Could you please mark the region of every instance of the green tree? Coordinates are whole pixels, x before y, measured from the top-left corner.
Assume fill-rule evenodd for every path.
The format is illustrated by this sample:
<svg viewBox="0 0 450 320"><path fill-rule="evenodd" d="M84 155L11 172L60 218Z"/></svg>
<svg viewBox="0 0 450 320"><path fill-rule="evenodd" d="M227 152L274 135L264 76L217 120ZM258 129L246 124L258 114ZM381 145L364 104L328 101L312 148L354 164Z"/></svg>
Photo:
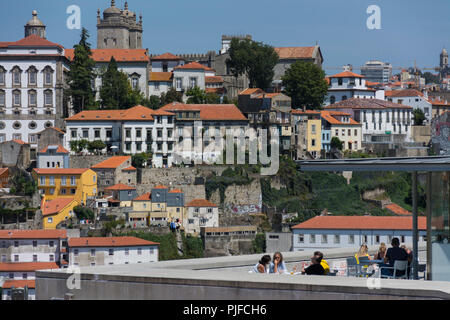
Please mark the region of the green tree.
<svg viewBox="0 0 450 320"><path fill-rule="evenodd" d="M130 90L130 86L127 75L120 71L118 69L117 63L113 56L112 56L106 71L102 75L102 85L100 91L101 104L103 108L112 109L125 109L129 107L130 97L129 98Z"/></svg>
<svg viewBox="0 0 450 320"><path fill-rule="evenodd" d="M84 220L88 219L89 220L93 220L95 217L95 215L93 211L89 208L81 206L75 206L73 210L78 220Z"/></svg>
<svg viewBox="0 0 450 320"><path fill-rule="evenodd" d="M80 42L74 46L74 57L70 64L70 69L68 73L68 78L69 88L66 93L72 98L73 108L75 113L81 112L83 110L94 104L95 100L95 95L92 84L95 78L94 70L95 62L91 57L92 53L88 42L89 34L87 30L83 27L81 34Z"/></svg>
<svg viewBox="0 0 450 320"><path fill-rule="evenodd" d="M160 97L155 95L151 95L149 99L145 101L145 102L143 105L150 108L154 110L159 109L157 108L161 107L161 101Z"/></svg>
<svg viewBox="0 0 450 320"><path fill-rule="evenodd" d="M136 154L132 156L132 165L137 168L143 168L146 162L147 164L151 163L152 155L152 153L150 152L144 152L142 153Z"/></svg>
<svg viewBox="0 0 450 320"><path fill-rule="evenodd" d="M35 182L30 175L26 172L22 170L19 170L10 180L9 182L11 186L10 193L16 195L22 195L31 196L37 191L37 187Z"/></svg>
<svg viewBox="0 0 450 320"><path fill-rule="evenodd" d="M81 140L74 140L70 141L70 148L72 152L78 153L82 152L85 148L87 148L89 143L87 140L83 139Z"/></svg>
<svg viewBox="0 0 450 320"><path fill-rule="evenodd" d="M183 102L183 95L181 92L177 92L175 88L172 87L172 88L167 91L167 92L162 94L160 100L160 105L163 106L173 102Z"/></svg>
<svg viewBox="0 0 450 320"><path fill-rule="evenodd" d="M311 62L297 61L286 70L284 77L282 75L282 83L285 88L284 93L292 98L292 106L295 108L305 107L307 109L320 109L323 103L328 90L328 85L325 79L325 72L319 67Z"/></svg>
<svg viewBox="0 0 450 320"><path fill-rule="evenodd" d="M274 68L278 61L279 57L274 48L261 42L257 42L247 39L232 39L229 51L230 57L227 61L228 66L235 77L239 75L246 74L249 79L249 86L252 88L258 87L256 88L266 89L270 87L274 74Z"/></svg>
<svg viewBox="0 0 450 320"><path fill-rule="evenodd" d="M186 96L188 97L187 102L189 104L204 104L206 100L206 95L205 91L201 89L197 86L186 91Z"/></svg>
<svg viewBox="0 0 450 320"><path fill-rule="evenodd" d="M94 152L98 154L100 151L106 148L106 144L103 141L99 140L94 140L96 141L88 142L87 148L89 152L94 153Z"/></svg>
<svg viewBox="0 0 450 320"><path fill-rule="evenodd" d="M417 108L413 110L414 125L423 125L423 123L425 119L425 115L423 111L421 109Z"/></svg>
<svg viewBox="0 0 450 320"><path fill-rule="evenodd" d="M337 137L332 137L330 144L331 149L333 149L342 150L344 142L343 142Z"/></svg>

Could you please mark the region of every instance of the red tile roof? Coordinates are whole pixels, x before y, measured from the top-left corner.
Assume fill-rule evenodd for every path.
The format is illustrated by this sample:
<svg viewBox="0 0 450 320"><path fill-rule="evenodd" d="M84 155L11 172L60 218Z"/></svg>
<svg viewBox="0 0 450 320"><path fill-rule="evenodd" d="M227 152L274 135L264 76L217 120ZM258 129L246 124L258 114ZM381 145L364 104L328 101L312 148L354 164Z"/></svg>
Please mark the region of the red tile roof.
<svg viewBox="0 0 450 320"><path fill-rule="evenodd" d="M0 239L52 239L67 238L67 234L66 230L45 230L41 229L37 230L22 230L14 229L12 230L0 230Z"/></svg>
<svg viewBox="0 0 450 320"><path fill-rule="evenodd" d="M239 95L249 95L257 93L263 93L265 92L261 89L257 88L248 88L239 93Z"/></svg>
<svg viewBox="0 0 450 320"><path fill-rule="evenodd" d="M150 75L150 82L172 82L172 78L173 74L172 72L151 72Z"/></svg>
<svg viewBox="0 0 450 320"><path fill-rule="evenodd" d="M65 132L59 128L55 127L49 127L39 132L40 133L41 133L47 130L48 129L52 129L62 134L65 134Z"/></svg>
<svg viewBox="0 0 450 320"><path fill-rule="evenodd" d="M200 111L200 119L203 120L241 120L245 121L247 119L237 107L233 104L192 104L172 103L164 106L159 109L175 112L176 111L190 110L191 111Z"/></svg>
<svg viewBox="0 0 450 320"><path fill-rule="evenodd" d="M133 201L151 201L151 192L148 192L133 199Z"/></svg>
<svg viewBox="0 0 450 320"><path fill-rule="evenodd" d="M137 169L135 167L131 166L128 167L121 170L124 171L137 171Z"/></svg>
<svg viewBox="0 0 450 320"><path fill-rule="evenodd" d="M134 190L137 188L132 187L122 183L119 183L107 188L104 189L107 190Z"/></svg>
<svg viewBox="0 0 450 320"><path fill-rule="evenodd" d="M1 175L9 171L9 168L0 168L0 175Z"/></svg>
<svg viewBox="0 0 450 320"><path fill-rule="evenodd" d="M97 110L83 111L69 118L65 119L67 121L86 121L84 120L93 121L123 121L127 120L140 121L154 121L153 115L158 115L158 111L139 105L128 109L122 110Z"/></svg>
<svg viewBox="0 0 450 320"><path fill-rule="evenodd" d="M291 228L294 229L322 229L345 230L412 230L412 219L409 217L374 216L373 216L317 216L310 219ZM426 230L426 217L418 217L418 226L419 230Z"/></svg>
<svg viewBox="0 0 450 320"><path fill-rule="evenodd" d="M153 188L154 189L168 189L168 188L162 185L158 185Z"/></svg>
<svg viewBox="0 0 450 320"><path fill-rule="evenodd" d="M337 116L348 115L348 116L350 115L343 112L342 111L340 115L339 113L334 113L332 114L328 111L321 111L321 117L331 124L340 125L360 125L360 123L356 122L354 119L350 118L350 122L346 123L347 122L343 122L334 117L333 116L333 115Z"/></svg>
<svg viewBox="0 0 450 320"><path fill-rule="evenodd" d="M113 169L118 167L129 160L129 164L131 164L131 156L113 156L91 167L93 169L104 169L102 168L109 169Z"/></svg>
<svg viewBox="0 0 450 320"><path fill-rule="evenodd" d="M117 62L149 62L149 57L147 54L146 49L91 49L92 54L91 58L97 62L109 62L113 56ZM74 57L74 49L65 49L65 56L71 61Z"/></svg>
<svg viewBox="0 0 450 320"><path fill-rule="evenodd" d="M13 42L0 42L0 47L54 47L63 48L62 46L56 43L51 42L34 34L17 41Z"/></svg>
<svg viewBox="0 0 450 320"><path fill-rule="evenodd" d="M223 78L220 76L205 76L205 83L223 83Z"/></svg>
<svg viewBox="0 0 450 320"><path fill-rule="evenodd" d="M412 215L412 213L403 208L398 205L394 203L390 203L392 204L386 205L386 208L394 213L394 214L399 215Z"/></svg>
<svg viewBox="0 0 450 320"><path fill-rule="evenodd" d="M76 175L81 174L90 169L88 168L35 168L34 171L38 174L72 174Z"/></svg>
<svg viewBox="0 0 450 320"><path fill-rule="evenodd" d="M363 76L349 71L345 71L331 76L328 77L331 78L344 78L351 77L362 78L366 78Z"/></svg>
<svg viewBox="0 0 450 320"><path fill-rule="evenodd" d="M31 271L41 270L48 269L59 269L59 266L54 262L14 262L10 263L0 263L0 271L6 272Z"/></svg>
<svg viewBox="0 0 450 320"><path fill-rule="evenodd" d="M434 106L450 106L450 103L446 100L442 100L437 98L435 99L429 98L428 101Z"/></svg>
<svg viewBox="0 0 450 320"><path fill-rule="evenodd" d="M57 145L56 153L68 153L70 152L61 145ZM39 153L47 153L49 147L52 146L56 146L54 145L50 145L46 147L38 152Z"/></svg>
<svg viewBox="0 0 450 320"><path fill-rule="evenodd" d="M321 111L317 110L307 110L303 111L302 109L291 109L291 113L294 114L300 114L298 115L307 114L315 114L320 115Z"/></svg>
<svg viewBox="0 0 450 320"><path fill-rule="evenodd" d="M205 199L194 199L190 202L184 206L188 207L218 207L217 205Z"/></svg>
<svg viewBox="0 0 450 320"><path fill-rule="evenodd" d="M29 288L35 288L35 280L5 280L2 286L3 289L11 289L12 287L17 288L23 288L26 286Z"/></svg>
<svg viewBox="0 0 450 320"><path fill-rule="evenodd" d="M119 247L138 246L159 245L159 243L154 242L145 240L135 237L127 236L122 237L90 237L70 238L68 241L68 245L70 248L75 247Z"/></svg>
<svg viewBox="0 0 450 320"><path fill-rule="evenodd" d="M214 69L208 67L201 64L197 62L191 62L184 65L174 67L174 70L182 69L180 70L187 69L203 70L208 71L214 71Z"/></svg>
<svg viewBox="0 0 450 320"><path fill-rule="evenodd" d="M16 140L11 140L14 142L18 144L24 145L29 144L23 141L18 139L14 139Z"/></svg>
<svg viewBox="0 0 450 320"><path fill-rule="evenodd" d="M74 198L59 198L51 200L45 201L44 207L43 208L41 207L43 217L44 216L60 213L59 212L68 206L73 202L74 202Z"/></svg>
<svg viewBox="0 0 450 320"><path fill-rule="evenodd" d="M208 93L223 94L225 92L225 88L221 87L222 88L207 88L209 87L205 88L205 92Z"/></svg>
<svg viewBox="0 0 450 320"><path fill-rule="evenodd" d="M313 55L315 47L313 46L311 47L275 47L274 49L278 55L280 59L298 59L313 58Z"/></svg>
<svg viewBox="0 0 450 320"><path fill-rule="evenodd" d="M385 109L389 108L398 109L412 109L412 107L405 105L403 105L384 100L376 99L351 98L346 100L337 102L333 104L324 107L324 109L349 109L347 108L356 109Z"/></svg>
<svg viewBox="0 0 450 320"><path fill-rule="evenodd" d="M414 89L406 89L402 90L394 90L389 93L389 96L392 97L415 97L419 96L423 97L424 96L423 93L418 91Z"/></svg>
<svg viewBox="0 0 450 320"><path fill-rule="evenodd" d="M166 52L168 53L166 53L152 57L151 56L151 60L183 60L183 59L173 54Z"/></svg>
<svg viewBox="0 0 450 320"><path fill-rule="evenodd" d="M168 192L170 193L183 193L183 191L179 189L174 189L170 191Z"/></svg>

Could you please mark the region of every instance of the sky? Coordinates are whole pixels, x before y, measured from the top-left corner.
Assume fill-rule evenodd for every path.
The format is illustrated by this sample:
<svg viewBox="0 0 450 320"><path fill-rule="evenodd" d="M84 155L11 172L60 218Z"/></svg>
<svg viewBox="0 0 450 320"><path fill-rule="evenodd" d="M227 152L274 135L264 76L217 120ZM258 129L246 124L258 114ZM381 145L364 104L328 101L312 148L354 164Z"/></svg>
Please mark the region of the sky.
<svg viewBox="0 0 450 320"><path fill-rule="evenodd" d="M149 49L150 53L159 54L167 52L176 53L205 53L210 50L220 51L222 35L251 34L254 40L275 46L312 46L319 43L324 59L323 67L328 75L340 72L343 65L352 64L356 73L359 67L369 60L379 60L392 63L395 74L399 69L413 66L416 61L418 67L423 68L435 67L439 65L439 55L443 48L450 49L450 0L241 0L128 0L129 10L143 15L143 47ZM79 41L80 30L67 28L66 22L69 17L65 10L71 5L77 5L81 10L81 26L89 30L91 47L96 48L96 23L97 9L105 10L111 5L111 0L0 0L0 41L15 41L24 37L24 26L31 17L32 10L38 10L38 16L47 26L47 39L69 48ZM381 29L369 29L366 22L372 14L366 12L370 5L377 5L380 9ZM123 8L125 0L116 0L116 7Z"/></svg>

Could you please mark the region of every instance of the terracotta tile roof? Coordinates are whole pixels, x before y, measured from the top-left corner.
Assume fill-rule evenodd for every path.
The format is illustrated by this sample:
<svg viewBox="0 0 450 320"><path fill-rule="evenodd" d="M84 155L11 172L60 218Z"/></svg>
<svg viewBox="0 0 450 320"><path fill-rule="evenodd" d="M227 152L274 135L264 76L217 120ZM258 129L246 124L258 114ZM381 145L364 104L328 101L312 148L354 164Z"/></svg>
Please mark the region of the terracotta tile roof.
<svg viewBox="0 0 450 320"><path fill-rule="evenodd" d="M406 210L398 205L394 203L390 203L392 204L386 205L386 208L394 213L394 214L399 215L412 215L412 213Z"/></svg>
<svg viewBox="0 0 450 320"><path fill-rule="evenodd" d="M62 46L56 43L51 42L34 34L17 41L13 42L0 42L0 47L54 47L63 48Z"/></svg>
<svg viewBox="0 0 450 320"><path fill-rule="evenodd" d="M117 247L140 246L159 245L159 243L154 242L141 239L136 237L128 236L122 237L90 237L70 238L68 241L68 245L70 248L75 247Z"/></svg>
<svg viewBox="0 0 450 320"><path fill-rule="evenodd" d="M61 145L50 145L46 147L38 152L39 153L47 153L49 147L54 146L58 147L56 149L56 153L68 153L70 152Z"/></svg>
<svg viewBox="0 0 450 320"><path fill-rule="evenodd" d="M170 193L183 193L183 191L179 189L174 189L170 191L168 192Z"/></svg>
<svg viewBox="0 0 450 320"><path fill-rule="evenodd" d="M225 88L221 87L223 88L205 88L205 92L208 93L210 93L221 94L225 92Z"/></svg>
<svg viewBox="0 0 450 320"><path fill-rule="evenodd" d="M366 78L363 76L349 71L345 71L331 76L328 77L331 78L344 78L351 77L362 78Z"/></svg>
<svg viewBox="0 0 450 320"><path fill-rule="evenodd" d="M420 92L414 89L406 89L402 90L395 90L391 91L390 96L391 97L415 97L419 96L423 97L424 96L423 93Z"/></svg>
<svg viewBox="0 0 450 320"><path fill-rule="evenodd" d="M9 171L9 168L0 168L0 175L1 175Z"/></svg>
<svg viewBox="0 0 450 320"><path fill-rule="evenodd" d="M256 88L248 88L239 93L239 95L249 95L257 93L265 93L262 89Z"/></svg>
<svg viewBox="0 0 450 320"><path fill-rule="evenodd" d="M14 142L18 144L25 145L29 144L21 140L17 139L14 140L11 140Z"/></svg>
<svg viewBox="0 0 450 320"><path fill-rule="evenodd" d="M184 65L180 66L178 66L174 67L174 70L182 69L180 70L189 69L196 69L208 71L214 71L214 69L208 67L201 64L197 62L191 62Z"/></svg>
<svg viewBox="0 0 450 320"><path fill-rule="evenodd" d="M294 229L317 229L350 230L412 230L412 219L409 217L374 216L373 216L317 216L310 219L291 228ZM419 230L426 230L426 217L418 217L418 226Z"/></svg>
<svg viewBox="0 0 450 320"><path fill-rule="evenodd" d="M265 98L272 98L280 95L283 93L266 93L262 96Z"/></svg>
<svg viewBox="0 0 450 320"><path fill-rule="evenodd" d="M49 129L52 129L62 134L65 134L65 132L59 128L55 127L50 127L46 128L43 130L37 133L41 133Z"/></svg>
<svg viewBox="0 0 450 320"><path fill-rule="evenodd" d="M122 183L119 183L107 188L104 189L107 190L134 190L137 188L132 187Z"/></svg>
<svg viewBox="0 0 450 320"><path fill-rule="evenodd" d="M113 56L117 62L148 62L150 59L146 52L146 49L91 49L92 54L91 58L97 62L109 62ZM74 56L74 49L65 49L65 55L67 59L72 60Z"/></svg>
<svg viewBox="0 0 450 320"><path fill-rule="evenodd" d="M12 263L0 263L0 271L7 272L12 272L17 271L15 272L24 271L32 271L48 269L59 269L59 266L54 262L14 262Z"/></svg>
<svg viewBox="0 0 450 320"><path fill-rule="evenodd" d="M230 120L240 120L245 121L247 119L237 107L233 104L192 104L172 103L162 107L160 109L174 112L177 111L189 110L194 111L200 111L200 119L203 120L223 120L221 121Z"/></svg>
<svg viewBox="0 0 450 320"><path fill-rule="evenodd" d="M173 74L172 72L151 72L150 75L150 82L172 82L172 78Z"/></svg>
<svg viewBox="0 0 450 320"><path fill-rule="evenodd" d="M320 115L321 113L321 111L319 110L307 110L303 111L302 109L291 109L291 113L294 114L300 114L298 115L309 114Z"/></svg>
<svg viewBox="0 0 450 320"><path fill-rule="evenodd" d="M220 76L205 76L205 83L223 83L223 78Z"/></svg>
<svg viewBox="0 0 450 320"><path fill-rule="evenodd" d="M336 113L332 114L328 111L321 111L321 117L331 124L340 125L360 125L359 123L354 120L355 119L350 118L348 123L340 121L340 120L334 117L333 116L333 115L337 116L348 115L348 116L350 115L343 112L339 113L341 114Z"/></svg>
<svg viewBox="0 0 450 320"><path fill-rule="evenodd" d="M65 208L73 202L74 202L74 198L59 198L51 200L45 201L43 208L41 205L42 215L45 216L55 214L59 213L59 212Z"/></svg>
<svg viewBox="0 0 450 320"><path fill-rule="evenodd" d="M153 188L154 189L168 189L168 188L162 185L158 185Z"/></svg>
<svg viewBox="0 0 450 320"><path fill-rule="evenodd" d="M154 111L151 109L140 105L128 109L122 110L93 110L83 111L71 117L65 119L65 121L83 121L87 120L92 121L122 121L126 120L145 121L154 121L153 115Z"/></svg>
<svg viewBox="0 0 450 320"><path fill-rule="evenodd" d="M366 79L366 86L374 86L381 85L381 83L379 82L375 82L367 81Z"/></svg>
<svg viewBox="0 0 450 320"><path fill-rule="evenodd" d="M135 167L131 166L128 167L121 170L124 171L137 171L137 169Z"/></svg>
<svg viewBox="0 0 450 320"><path fill-rule="evenodd" d="M62 229L58 230L45 230L41 229L31 230L21 230L15 229L13 230L0 230L0 239L56 239L63 238L61 239L67 238L67 231Z"/></svg>
<svg viewBox="0 0 450 320"><path fill-rule="evenodd" d="M29 288L35 288L35 280L5 280L2 286L3 289L11 289L12 287L17 288L23 288L26 286Z"/></svg>
<svg viewBox="0 0 450 320"><path fill-rule="evenodd" d="M133 201L151 201L151 192L148 192L133 199Z"/></svg>
<svg viewBox="0 0 450 320"><path fill-rule="evenodd" d="M436 99L438 98L434 99L430 98L427 100L434 106L450 106L450 103L446 100Z"/></svg>
<svg viewBox="0 0 450 320"><path fill-rule="evenodd" d="M152 57L151 56L151 60L183 60L183 59L173 54L166 52L168 53L166 53Z"/></svg>
<svg viewBox="0 0 450 320"><path fill-rule="evenodd" d="M324 107L324 109L334 109L343 108L348 109L346 108L357 109L386 109L390 108L399 109L412 109L412 107L405 105L397 104L389 101L377 99L350 98L346 100L335 103Z"/></svg>
<svg viewBox="0 0 450 320"><path fill-rule="evenodd" d="M189 203L184 206L186 207L218 207L217 205L205 199L193 199L193 200L189 202Z"/></svg>
<svg viewBox="0 0 450 320"><path fill-rule="evenodd" d="M275 47L274 49L278 55L280 59L298 59L313 58L313 55L315 47L313 46L311 47Z"/></svg>
<svg viewBox="0 0 450 320"><path fill-rule="evenodd" d="M331 83L331 81L329 77L325 77L325 80L329 86Z"/></svg>
<svg viewBox="0 0 450 320"><path fill-rule="evenodd" d="M76 175L81 174L90 169L88 168L35 168L34 171L38 174L72 174Z"/></svg>
<svg viewBox="0 0 450 320"><path fill-rule="evenodd" d="M131 156L113 156L91 167L93 169L113 169L118 167L129 160L129 164L131 164Z"/></svg>

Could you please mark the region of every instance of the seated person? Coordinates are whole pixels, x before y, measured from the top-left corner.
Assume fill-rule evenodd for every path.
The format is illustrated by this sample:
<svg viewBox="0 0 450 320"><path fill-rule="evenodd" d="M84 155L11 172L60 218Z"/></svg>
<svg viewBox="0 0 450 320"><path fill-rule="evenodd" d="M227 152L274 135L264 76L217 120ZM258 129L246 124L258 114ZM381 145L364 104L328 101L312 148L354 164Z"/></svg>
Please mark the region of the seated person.
<svg viewBox="0 0 450 320"><path fill-rule="evenodd" d="M324 275L324 269L321 264L321 258L317 257L318 256L313 256L311 259L311 265L306 268L303 267L302 270L302 274L315 275Z"/></svg>
<svg viewBox="0 0 450 320"><path fill-rule="evenodd" d="M391 242L392 247L387 250L384 259L384 264L380 265L380 267L393 267L396 260L403 261L409 260L408 259L408 255L406 251L407 250L405 250L399 246L400 242L398 238L394 237ZM382 269L382 275L387 276L392 276L393 274L393 269ZM396 276L400 276L404 274L404 271L397 271L397 272Z"/></svg>
<svg viewBox="0 0 450 320"><path fill-rule="evenodd" d="M267 273L267 272L269 269L269 264L271 260L271 259L270 255L264 255L261 259L253 268L253 272L258 273Z"/></svg>
<svg viewBox="0 0 450 320"><path fill-rule="evenodd" d="M285 263L284 263L282 254L279 252L275 252L273 258L272 263L271 261L270 266L269 273L288 273L287 270Z"/></svg>
<svg viewBox="0 0 450 320"><path fill-rule="evenodd" d="M324 273L325 275L329 273L330 269L329 265L327 261L323 259L323 253L319 251L315 251L317 252L314 252L314 256L316 256L320 258L321 260L320 264L324 269Z"/></svg>

